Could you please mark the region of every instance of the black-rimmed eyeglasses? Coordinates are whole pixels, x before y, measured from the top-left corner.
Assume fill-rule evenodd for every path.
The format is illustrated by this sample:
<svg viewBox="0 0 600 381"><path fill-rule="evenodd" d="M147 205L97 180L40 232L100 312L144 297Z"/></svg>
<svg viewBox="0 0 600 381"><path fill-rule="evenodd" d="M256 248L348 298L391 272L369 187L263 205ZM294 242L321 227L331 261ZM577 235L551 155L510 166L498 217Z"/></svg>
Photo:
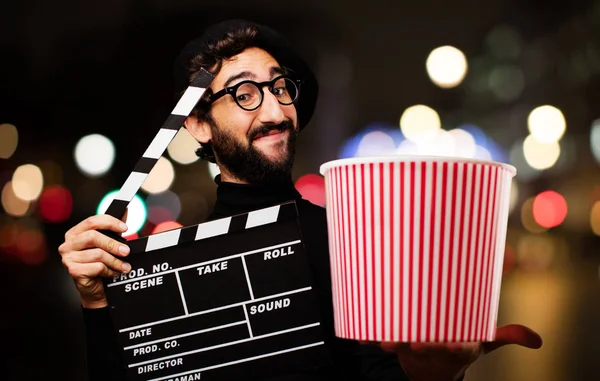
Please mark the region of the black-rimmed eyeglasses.
<svg viewBox="0 0 600 381"><path fill-rule="evenodd" d="M301 81L284 76L280 76L270 81L258 82L247 80L240 82L233 86L222 89L214 94L207 100L211 103L230 93L239 107L247 111L252 111L257 109L261 105L264 98L263 88L267 87L271 93L275 96L279 103L283 105L290 105L298 99Z"/></svg>

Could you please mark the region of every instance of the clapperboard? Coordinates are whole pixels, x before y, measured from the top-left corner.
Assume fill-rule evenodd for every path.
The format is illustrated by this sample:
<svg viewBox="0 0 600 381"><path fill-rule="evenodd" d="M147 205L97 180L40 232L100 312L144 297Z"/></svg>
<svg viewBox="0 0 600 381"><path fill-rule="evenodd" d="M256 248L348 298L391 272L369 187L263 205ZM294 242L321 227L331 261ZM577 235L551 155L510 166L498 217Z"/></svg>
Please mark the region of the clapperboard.
<svg viewBox="0 0 600 381"><path fill-rule="evenodd" d="M104 281L107 298L126 368L129 380L252 380L294 373L317 367L329 362L328 352L324 342L321 320L298 220L298 213L295 201L263 209L163 232L129 241L131 252L127 259L132 267L131 272ZM211 73L201 72L192 82L106 211L111 215L119 218L212 80Z"/></svg>

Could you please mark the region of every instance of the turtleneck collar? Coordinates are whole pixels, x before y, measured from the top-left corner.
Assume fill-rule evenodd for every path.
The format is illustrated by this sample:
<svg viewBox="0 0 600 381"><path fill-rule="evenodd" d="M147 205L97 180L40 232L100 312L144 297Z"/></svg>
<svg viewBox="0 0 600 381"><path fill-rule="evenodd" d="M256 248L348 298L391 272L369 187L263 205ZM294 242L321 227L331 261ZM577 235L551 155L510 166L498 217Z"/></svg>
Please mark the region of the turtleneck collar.
<svg viewBox="0 0 600 381"><path fill-rule="evenodd" d="M290 180L275 183L255 184L241 184L222 181L220 175L217 175L215 179L217 186L217 199L212 213L209 219L221 218L271 206L292 200L298 200L302 198L301 194L297 191L292 180Z"/></svg>

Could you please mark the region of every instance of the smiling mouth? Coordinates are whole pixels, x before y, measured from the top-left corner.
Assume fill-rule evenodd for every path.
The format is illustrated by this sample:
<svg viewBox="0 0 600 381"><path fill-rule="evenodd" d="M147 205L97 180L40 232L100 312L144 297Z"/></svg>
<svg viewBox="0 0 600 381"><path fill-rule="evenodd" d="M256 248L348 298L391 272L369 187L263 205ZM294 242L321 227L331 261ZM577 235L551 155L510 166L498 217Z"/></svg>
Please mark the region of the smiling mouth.
<svg viewBox="0 0 600 381"><path fill-rule="evenodd" d="M260 134L256 136L254 140L269 139L273 139L278 137L285 132L285 130L273 129L268 132L264 134Z"/></svg>

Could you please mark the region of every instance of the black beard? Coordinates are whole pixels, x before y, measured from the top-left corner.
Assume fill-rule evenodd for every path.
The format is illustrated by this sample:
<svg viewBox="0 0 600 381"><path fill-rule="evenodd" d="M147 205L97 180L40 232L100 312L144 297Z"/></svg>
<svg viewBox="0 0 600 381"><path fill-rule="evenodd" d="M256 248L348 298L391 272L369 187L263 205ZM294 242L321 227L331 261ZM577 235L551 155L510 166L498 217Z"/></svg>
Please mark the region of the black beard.
<svg viewBox="0 0 600 381"><path fill-rule="evenodd" d="M220 164L226 168L232 175L239 179L252 184L288 181L291 179L291 173L294 161L297 132L291 121L287 120L278 125L264 125L251 131L248 136L248 146L244 145L228 133L224 131L210 121L212 136L211 145L216 158ZM288 138L286 142L286 156L281 161L275 162L254 147L252 143L260 134L265 134L274 129L280 131L289 131Z"/></svg>

